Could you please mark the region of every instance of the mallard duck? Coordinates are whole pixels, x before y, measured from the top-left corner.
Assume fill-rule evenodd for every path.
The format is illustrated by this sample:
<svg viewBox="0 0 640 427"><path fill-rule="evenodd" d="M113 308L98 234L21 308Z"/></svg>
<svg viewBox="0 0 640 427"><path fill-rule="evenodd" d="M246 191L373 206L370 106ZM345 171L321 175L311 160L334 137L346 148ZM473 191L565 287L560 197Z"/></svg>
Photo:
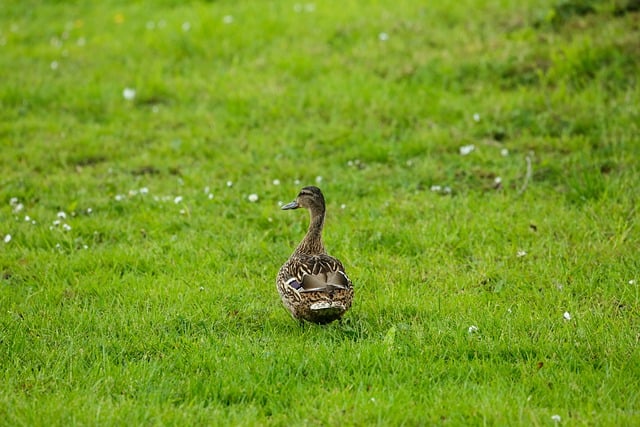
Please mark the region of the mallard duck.
<svg viewBox="0 0 640 427"><path fill-rule="evenodd" d="M353 284L346 274L342 263L337 259L327 254L322 241L322 233L325 215L325 202L324 197L320 189L314 186L303 187L294 201L283 206L283 210L305 208L310 211L310 223L307 233L290 257L279 270L276 281L276 285L284 305L295 319L308 321L319 324L325 324L342 318L345 312L351 307L353 295Z"/></svg>

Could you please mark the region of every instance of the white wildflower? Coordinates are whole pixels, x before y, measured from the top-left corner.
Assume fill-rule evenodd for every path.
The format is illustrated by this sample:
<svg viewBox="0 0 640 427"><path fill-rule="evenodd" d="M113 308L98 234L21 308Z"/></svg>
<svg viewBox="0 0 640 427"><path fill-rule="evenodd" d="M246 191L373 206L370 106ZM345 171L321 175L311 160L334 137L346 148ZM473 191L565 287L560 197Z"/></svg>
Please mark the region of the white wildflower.
<svg viewBox="0 0 640 427"><path fill-rule="evenodd" d="M470 327L469 325L468 332L470 334L472 334L479 331L479 328L475 325L471 325Z"/></svg>
<svg viewBox="0 0 640 427"><path fill-rule="evenodd" d="M184 22L181 27L182 29L182 31L186 32L190 31L191 27L191 24L188 22Z"/></svg>
<svg viewBox="0 0 640 427"><path fill-rule="evenodd" d="M628 284L631 285L635 285L636 283L637 282L633 279L632 279L628 281Z"/></svg>
<svg viewBox="0 0 640 427"><path fill-rule="evenodd" d="M62 226L62 227L65 231L69 231L73 228L71 226L66 223L65 222Z"/></svg>
<svg viewBox="0 0 640 427"><path fill-rule="evenodd" d="M57 213L57 218L62 219L66 219L67 216L65 212L63 211L61 211Z"/></svg>
<svg viewBox="0 0 640 427"><path fill-rule="evenodd" d="M527 255L527 252L523 250L518 250L516 254L517 257L523 257Z"/></svg>
<svg viewBox="0 0 640 427"><path fill-rule="evenodd" d="M12 197L10 200L10 205L12 206L16 206L18 204L19 200L17 197Z"/></svg>
<svg viewBox="0 0 640 427"><path fill-rule="evenodd" d="M253 203L258 201L259 198L257 194L253 193L255 194L251 194L248 196L248 200Z"/></svg>
<svg viewBox="0 0 640 427"><path fill-rule="evenodd" d="M553 420L556 424L557 423L561 422L561 416L556 414L555 414L551 416L552 422Z"/></svg>
<svg viewBox="0 0 640 427"><path fill-rule="evenodd" d="M280 181L279 179L275 179L272 181L273 185L277 186L280 185Z"/></svg>
<svg viewBox="0 0 640 427"><path fill-rule="evenodd" d="M125 88L123 91L123 96L125 99L126 100L130 101L134 99L135 99L136 94L136 90L132 88Z"/></svg>
<svg viewBox="0 0 640 427"><path fill-rule="evenodd" d="M502 183L502 181L501 177L497 176L494 180L494 184L496 184L497 185Z"/></svg>
<svg viewBox="0 0 640 427"><path fill-rule="evenodd" d="M51 70L55 70L54 71L58 69L59 68L59 64L58 61L52 61L50 65Z"/></svg>
<svg viewBox="0 0 640 427"><path fill-rule="evenodd" d="M229 181L226 182L227 187L231 187L233 186L233 182L229 180Z"/></svg>
<svg viewBox="0 0 640 427"><path fill-rule="evenodd" d="M30 222L31 220L31 219L27 214L24 218L25 223L26 222Z"/></svg>
<svg viewBox="0 0 640 427"><path fill-rule="evenodd" d="M227 15L223 17L223 23L225 24L229 24L233 23L234 19L233 16L229 15Z"/></svg>
<svg viewBox="0 0 640 427"><path fill-rule="evenodd" d="M439 185L432 185L430 188L431 191L434 192L440 192L442 189L443 188Z"/></svg>
<svg viewBox="0 0 640 427"><path fill-rule="evenodd" d="M315 178L315 182L319 184L323 181L323 177L322 176L318 176Z"/></svg>
<svg viewBox="0 0 640 427"><path fill-rule="evenodd" d="M503 157L507 157L509 154L509 150L506 148L502 148L500 152L500 153Z"/></svg>
<svg viewBox="0 0 640 427"><path fill-rule="evenodd" d="M214 198L214 195L211 193L208 194L208 199L210 200Z"/></svg>
<svg viewBox="0 0 640 427"><path fill-rule="evenodd" d="M183 201L183 197L181 196L176 196L173 201L176 204L178 204L182 202Z"/></svg>
<svg viewBox="0 0 640 427"><path fill-rule="evenodd" d="M13 211L14 213L18 213L24 209L24 205L21 203L17 203L14 207Z"/></svg>
<svg viewBox="0 0 640 427"><path fill-rule="evenodd" d="M383 41L388 41L389 37L388 33L384 32L380 32L378 36L379 40L385 42Z"/></svg>
<svg viewBox="0 0 640 427"><path fill-rule="evenodd" d="M4 243L6 244L10 242L12 238L13 237L9 234L8 234L6 235L5 235L4 239Z"/></svg>
<svg viewBox="0 0 640 427"><path fill-rule="evenodd" d="M89 214L91 214L93 212L92 207L91 209L90 207L86 209L86 213Z"/></svg>
<svg viewBox="0 0 640 427"><path fill-rule="evenodd" d="M346 207L346 204L341 204L340 208L343 209L347 208Z"/></svg>
<svg viewBox="0 0 640 427"><path fill-rule="evenodd" d="M143 187L139 189L139 193L142 194L148 194L149 190L147 187Z"/></svg>
<svg viewBox="0 0 640 427"><path fill-rule="evenodd" d="M473 115L473 119L475 122L479 122L480 121L480 117L479 113L474 113Z"/></svg>
<svg viewBox="0 0 640 427"><path fill-rule="evenodd" d="M459 149L460 155L466 156L475 150L475 146L472 144L468 144L470 145L465 145L460 147Z"/></svg>
<svg viewBox="0 0 640 427"><path fill-rule="evenodd" d="M120 201L124 200L125 196L121 194L118 194L114 196L114 198L116 201Z"/></svg>
<svg viewBox="0 0 640 427"><path fill-rule="evenodd" d="M205 194L209 194L210 192L210 188L209 186L205 186L203 191L204 191Z"/></svg>
<svg viewBox="0 0 640 427"><path fill-rule="evenodd" d="M572 317L571 317L570 313L565 311L563 315L563 318L568 321L571 320Z"/></svg>

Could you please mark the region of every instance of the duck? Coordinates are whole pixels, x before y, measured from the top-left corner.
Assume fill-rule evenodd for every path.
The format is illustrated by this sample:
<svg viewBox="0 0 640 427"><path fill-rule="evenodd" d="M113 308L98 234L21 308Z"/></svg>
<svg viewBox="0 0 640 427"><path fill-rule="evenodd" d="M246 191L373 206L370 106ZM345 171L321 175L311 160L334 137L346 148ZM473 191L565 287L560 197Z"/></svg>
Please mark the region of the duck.
<svg viewBox="0 0 640 427"><path fill-rule="evenodd" d="M302 325L304 321L318 324L327 324L337 320L341 321L343 316L351 308L354 292L353 284L346 273L342 262L328 254L324 246L322 238L326 208L324 196L321 190L314 186L308 186L301 189L295 200L282 206L281 210L307 209L310 213L310 223L306 234L289 258L281 267L276 278L276 286L284 306L291 314L294 319L299 320Z"/></svg>

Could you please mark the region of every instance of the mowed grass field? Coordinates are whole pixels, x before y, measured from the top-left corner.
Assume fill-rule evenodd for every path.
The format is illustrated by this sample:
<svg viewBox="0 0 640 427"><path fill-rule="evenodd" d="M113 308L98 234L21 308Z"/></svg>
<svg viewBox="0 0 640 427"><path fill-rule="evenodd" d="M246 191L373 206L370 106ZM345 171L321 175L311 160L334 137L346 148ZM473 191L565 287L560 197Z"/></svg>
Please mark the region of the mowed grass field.
<svg viewBox="0 0 640 427"><path fill-rule="evenodd" d="M325 1L95 2L3 1L0 20L0 424L9 426L132 425L640 425L640 179L640 6L637 1L540 0L536 1ZM275 288L275 274L307 230L307 212L279 210L305 185L320 185L328 202L324 244L344 263L356 289L354 305L341 324L299 326L282 307Z"/></svg>

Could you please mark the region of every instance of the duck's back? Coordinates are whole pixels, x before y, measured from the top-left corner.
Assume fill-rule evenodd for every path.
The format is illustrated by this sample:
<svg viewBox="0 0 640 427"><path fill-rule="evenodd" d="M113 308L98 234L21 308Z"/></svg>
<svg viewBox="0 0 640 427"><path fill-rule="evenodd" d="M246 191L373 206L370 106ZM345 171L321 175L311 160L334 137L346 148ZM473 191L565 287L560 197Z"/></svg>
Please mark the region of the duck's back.
<svg viewBox="0 0 640 427"><path fill-rule="evenodd" d="M294 318L319 323L328 323L341 317L351 306L353 295L353 288L352 283L344 271L344 267L340 261L326 254L307 255L303 254L294 254L281 268L277 277L277 287L284 305L288 308Z"/></svg>

